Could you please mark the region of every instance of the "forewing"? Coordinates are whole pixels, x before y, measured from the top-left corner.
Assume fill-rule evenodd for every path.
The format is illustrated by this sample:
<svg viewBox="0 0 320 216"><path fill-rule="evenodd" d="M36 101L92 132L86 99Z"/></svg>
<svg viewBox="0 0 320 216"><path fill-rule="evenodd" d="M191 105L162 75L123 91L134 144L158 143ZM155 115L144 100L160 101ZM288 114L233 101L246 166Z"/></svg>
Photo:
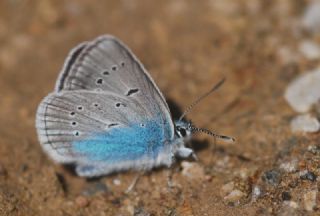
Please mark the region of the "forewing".
<svg viewBox="0 0 320 216"><path fill-rule="evenodd" d="M154 82L143 66L130 50L121 42L112 36L101 36L92 41L79 46L72 50L58 79L55 90L57 92L64 90L83 90L111 92L123 96L127 96L141 105L149 116L159 119L159 127L168 127L163 129L163 135L169 139L173 139L173 124L168 106L163 96Z"/></svg>

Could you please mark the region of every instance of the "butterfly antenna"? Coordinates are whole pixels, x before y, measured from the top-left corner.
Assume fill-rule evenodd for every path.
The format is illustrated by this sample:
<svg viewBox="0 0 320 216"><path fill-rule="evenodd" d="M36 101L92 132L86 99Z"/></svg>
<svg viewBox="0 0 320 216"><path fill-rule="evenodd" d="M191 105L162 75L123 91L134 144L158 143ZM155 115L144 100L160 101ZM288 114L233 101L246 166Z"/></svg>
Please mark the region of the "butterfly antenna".
<svg viewBox="0 0 320 216"><path fill-rule="evenodd" d="M218 82L218 83L214 85L212 89L211 89L207 92L202 95L190 105L187 108L180 117L179 120L182 120L194 107L195 106L205 98L220 87L225 81L225 78L224 78Z"/></svg>
<svg viewBox="0 0 320 216"><path fill-rule="evenodd" d="M231 137L223 135L216 134L209 130L204 128L198 128L191 125L188 127L190 128L192 132L201 132L214 137L217 138L224 140L226 142L235 142L235 139Z"/></svg>

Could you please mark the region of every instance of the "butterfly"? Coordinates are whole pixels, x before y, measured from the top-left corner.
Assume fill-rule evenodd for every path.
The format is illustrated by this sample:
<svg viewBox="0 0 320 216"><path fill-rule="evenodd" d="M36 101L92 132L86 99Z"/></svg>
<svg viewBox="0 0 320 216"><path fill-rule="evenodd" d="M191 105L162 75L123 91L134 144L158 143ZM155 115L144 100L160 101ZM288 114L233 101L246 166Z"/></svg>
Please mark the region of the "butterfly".
<svg viewBox="0 0 320 216"><path fill-rule="evenodd" d="M87 177L106 175L114 172L130 170L150 170L155 167L172 165L177 157L184 158L195 157L193 150L185 146L186 141L190 139L192 132L201 131L228 140L234 139L225 136L213 134L210 130L196 128L190 122L182 120L186 113L177 121L172 120L169 108L163 95L149 74L134 54L121 41L110 35L102 35L91 41L85 42L80 44L70 51L56 83L54 91L44 98L38 108L36 115L36 127L40 143L43 149L55 162L65 164L74 164L76 173L80 176Z"/></svg>

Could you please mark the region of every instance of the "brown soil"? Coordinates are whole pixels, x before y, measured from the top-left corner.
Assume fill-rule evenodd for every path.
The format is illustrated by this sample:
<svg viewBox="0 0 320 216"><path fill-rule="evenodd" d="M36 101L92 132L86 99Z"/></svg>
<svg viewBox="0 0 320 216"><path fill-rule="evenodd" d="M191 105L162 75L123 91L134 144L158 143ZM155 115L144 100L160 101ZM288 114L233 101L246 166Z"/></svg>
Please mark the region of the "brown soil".
<svg viewBox="0 0 320 216"><path fill-rule="evenodd" d="M34 1L2 0L0 6L0 215L206 215L298 215L317 214L319 203L309 212L305 206L305 196L311 191L319 191L316 177L320 175L319 164L318 134L294 134L289 130L290 119L296 115L283 99L283 93L290 80L307 69L313 68L318 62L308 61L301 57L290 61L280 51L285 48L296 51L297 44L305 37L313 38L296 27L306 3L305 1L214 0L200 1L151 1L87 1L83 0L61 1L38 0ZM167 181L168 169L157 169L143 176L131 194L123 193L137 173L120 173L98 179L88 180L75 176L70 170L54 164L42 151L37 139L34 122L36 109L41 99L51 91L68 51L82 41L89 40L106 33L117 36L131 48L144 64L170 102L183 110L194 99L224 77L228 80L221 89L205 100L188 116L195 124L236 138L236 144L226 144L218 140L214 149L214 139L204 135L195 135L192 145L196 149L199 160L189 171L179 162L173 167L172 188L168 187ZM294 171L286 172L281 169L281 164L297 160L297 166ZM229 193L233 190L241 194L232 198ZM298 173L309 170L309 176L303 177ZM308 151L308 146L313 146L314 151ZM120 185L115 184L115 179L120 181ZM231 184L230 192L226 189Z"/></svg>

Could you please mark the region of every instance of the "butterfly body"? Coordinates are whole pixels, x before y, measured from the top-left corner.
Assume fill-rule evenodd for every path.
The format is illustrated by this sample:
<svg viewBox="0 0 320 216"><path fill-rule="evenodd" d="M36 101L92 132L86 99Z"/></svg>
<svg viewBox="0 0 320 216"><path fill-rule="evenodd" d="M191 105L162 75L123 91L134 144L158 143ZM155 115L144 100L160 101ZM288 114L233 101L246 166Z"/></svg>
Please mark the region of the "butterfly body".
<svg viewBox="0 0 320 216"><path fill-rule="evenodd" d="M185 142L191 134L188 124L182 121L173 122L168 106L162 94L150 76L139 61L127 47L114 37L106 35L99 37L92 41L83 43L79 45L71 51L60 74L54 91L46 97L39 105L36 117L36 127L41 145L47 154L56 162L65 164L70 163L75 164L77 175L89 177L104 175L114 172L132 169L137 170L148 170L160 166L169 166L173 163L176 156L185 158L193 155L193 151L184 146Z"/></svg>

